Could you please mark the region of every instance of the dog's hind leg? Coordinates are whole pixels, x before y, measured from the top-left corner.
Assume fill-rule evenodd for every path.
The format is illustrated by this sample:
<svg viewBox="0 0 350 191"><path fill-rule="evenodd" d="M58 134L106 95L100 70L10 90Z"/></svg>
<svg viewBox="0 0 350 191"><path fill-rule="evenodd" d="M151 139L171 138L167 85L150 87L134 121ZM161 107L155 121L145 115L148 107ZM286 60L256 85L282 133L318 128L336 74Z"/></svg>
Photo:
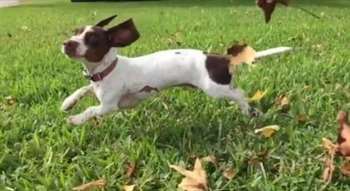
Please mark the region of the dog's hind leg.
<svg viewBox="0 0 350 191"><path fill-rule="evenodd" d="M260 112L250 106L245 95L242 90L238 89L239 88L234 88L229 85L221 85L211 82L210 82L207 87L202 90L207 93L209 96L217 98L225 98L233 101L237 103L239 106L243 114L253 117L259 116Z"/></svg>
<svg viewBox="0 0 350 191"><path fill-rule="evenodd" d="M93 87L92 85L88 85L83 87L82 87L75 91L75 92L65 99L61 106L61 110L63 111L67 111L71 109L80 99L88 93L92 91Z"/></svg>

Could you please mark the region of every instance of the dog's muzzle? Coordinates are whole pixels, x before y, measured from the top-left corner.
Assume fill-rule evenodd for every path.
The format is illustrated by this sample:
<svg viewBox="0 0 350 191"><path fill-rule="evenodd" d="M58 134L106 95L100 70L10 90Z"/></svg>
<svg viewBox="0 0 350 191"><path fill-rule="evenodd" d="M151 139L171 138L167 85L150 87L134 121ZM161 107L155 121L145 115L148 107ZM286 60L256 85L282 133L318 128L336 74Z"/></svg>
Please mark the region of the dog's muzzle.
<svg viewBox="0 0 350 191"><path fill-rule="evenodd" d="M75 41L70 40L68 41L67 41L63 43L64 49L64 53L68 55L70 57L78 57L77 53L77 49L79 45L79 43Z"/></svg>

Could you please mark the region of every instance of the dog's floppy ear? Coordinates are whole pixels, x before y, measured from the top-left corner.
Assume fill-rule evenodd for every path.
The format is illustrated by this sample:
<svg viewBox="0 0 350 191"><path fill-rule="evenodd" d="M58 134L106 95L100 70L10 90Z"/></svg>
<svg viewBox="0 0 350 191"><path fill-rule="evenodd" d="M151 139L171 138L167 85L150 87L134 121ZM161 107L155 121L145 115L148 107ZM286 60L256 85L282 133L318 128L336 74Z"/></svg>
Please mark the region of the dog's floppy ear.
<svg viewBox="0 0 350 191"><path fill-rule="evenodd" d="M140 36L132 19L130 19L120 24L109 29L108 29L107 33L109 38L110 44L113 47L124 47L136 41L139 37Z"/></svg>
<svg viewBox="0 0 350 191"><path fill-rule="evenodd" d="M102 20L95 25L95 26L102 27L103 27L107 25L116 17L117 17L117 15L113 15L113 16L107 18L103 20Z"/></svg>

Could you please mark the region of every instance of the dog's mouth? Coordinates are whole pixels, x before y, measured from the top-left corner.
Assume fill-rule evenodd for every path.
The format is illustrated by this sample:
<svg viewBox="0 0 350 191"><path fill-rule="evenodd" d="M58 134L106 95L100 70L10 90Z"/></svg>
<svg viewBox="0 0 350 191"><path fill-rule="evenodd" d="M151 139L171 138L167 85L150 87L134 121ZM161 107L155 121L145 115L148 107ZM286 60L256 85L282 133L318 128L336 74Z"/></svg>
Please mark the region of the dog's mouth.
<svg viewBox="0 0 350 191"><path fill-rule="evenodd" d="M75 59L84 57L84 55L82 55L78 54L77 47L78 49L79 44L77 42L73 41L67 41L67 43L66 41L62 47L62 52L67 55L67 56L71 58L75 58Z"/></svg>
<svg viewBox="0 0 350 191"><path fill-rule="evenodd" d="M76 59L83 58L84 56L85 55L80 55L76 53L68 52L64 52L68 57Z"/></svg>
<svg viewBox="0 0 350 191"><path fill-rule="evenodd" d="M83 55L78 54L76 50L70 50L68 49L64 46L62 46L61 52L66 55L70 58L77 59L82 58L85 56Z"/></svg>

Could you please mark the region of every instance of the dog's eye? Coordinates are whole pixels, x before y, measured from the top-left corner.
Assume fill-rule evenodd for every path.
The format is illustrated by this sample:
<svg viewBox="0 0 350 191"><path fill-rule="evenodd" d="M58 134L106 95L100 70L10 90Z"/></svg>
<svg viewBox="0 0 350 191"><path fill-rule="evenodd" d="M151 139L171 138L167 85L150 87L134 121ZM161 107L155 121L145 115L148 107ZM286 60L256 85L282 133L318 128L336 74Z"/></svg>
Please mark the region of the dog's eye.
<svg viewBox="0 0 350 191"><path fill-rule="evenodd" d="M99 43L98 37L96 35L92 35L90 36L89 36L88 40L88 44L92 46L97 46Z"/></svg>

